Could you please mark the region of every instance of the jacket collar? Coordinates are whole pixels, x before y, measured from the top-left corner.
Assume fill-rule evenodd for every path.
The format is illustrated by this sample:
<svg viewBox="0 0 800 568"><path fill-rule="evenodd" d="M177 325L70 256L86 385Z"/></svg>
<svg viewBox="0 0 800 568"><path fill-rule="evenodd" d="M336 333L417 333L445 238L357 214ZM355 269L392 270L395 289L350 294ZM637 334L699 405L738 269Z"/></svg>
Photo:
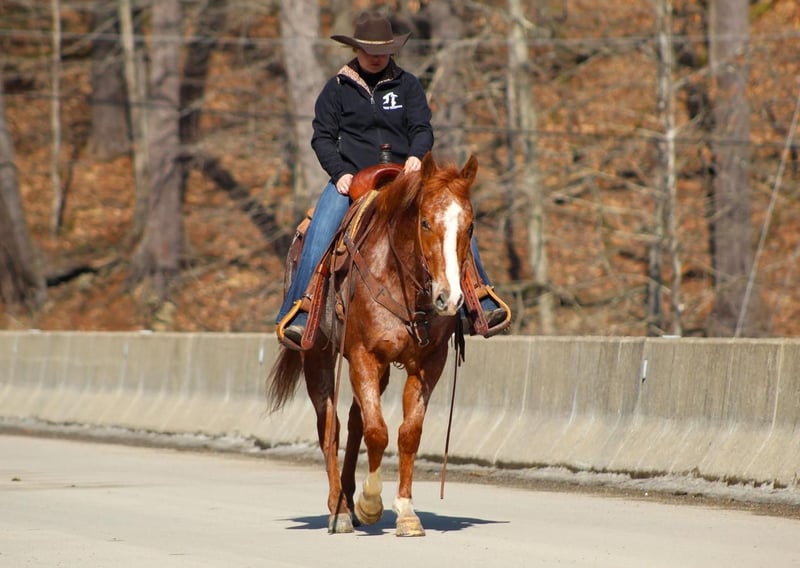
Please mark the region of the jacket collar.
<svg viewBox="0 0 800 568"><path fill-rule="evenodd" d="M338 71L337 75L341 77L346 77L362 87L366 92L371 94L373 92L358 72L357 58L354 58L347 63ZM402 70L391 57L382 77L378 83L378 85L397 78L400 74Z"/></svg>

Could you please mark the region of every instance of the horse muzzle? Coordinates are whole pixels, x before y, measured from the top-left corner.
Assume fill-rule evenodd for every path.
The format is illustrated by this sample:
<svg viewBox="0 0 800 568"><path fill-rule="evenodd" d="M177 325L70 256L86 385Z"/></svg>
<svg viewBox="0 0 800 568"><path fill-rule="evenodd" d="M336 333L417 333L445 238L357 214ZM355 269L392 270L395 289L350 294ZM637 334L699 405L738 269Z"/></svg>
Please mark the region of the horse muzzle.
<svg viewBox="0 0 800 568"><path fill-rule="evenodd" d="M453 293L448 289L445 288L440 291L434 296L433 305L438 315L445 316L450 316L455 315L464 303L464 296L460 289Z"/></svg>

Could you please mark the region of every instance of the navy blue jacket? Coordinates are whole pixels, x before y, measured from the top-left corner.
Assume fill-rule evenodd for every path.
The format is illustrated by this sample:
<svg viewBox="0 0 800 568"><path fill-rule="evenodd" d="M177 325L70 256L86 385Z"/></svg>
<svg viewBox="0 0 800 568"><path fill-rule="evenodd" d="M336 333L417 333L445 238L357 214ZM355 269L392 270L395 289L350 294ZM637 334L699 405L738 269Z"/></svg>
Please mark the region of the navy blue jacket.
<svg viewBox="0 0 800 568"><path fill-rule="evenodd" d="M345 173L355 174L360 170L379 163L380 145L389 143L392 148L392 161L402 164L409 155L421 158L432 148L434 140L431 124L431 111L421 84L415 76L403 70L391 58L385 79L380 79L373 92L360 76L354 59L325 84L316 102L311 144L321 165L335 184Z"/></svg>

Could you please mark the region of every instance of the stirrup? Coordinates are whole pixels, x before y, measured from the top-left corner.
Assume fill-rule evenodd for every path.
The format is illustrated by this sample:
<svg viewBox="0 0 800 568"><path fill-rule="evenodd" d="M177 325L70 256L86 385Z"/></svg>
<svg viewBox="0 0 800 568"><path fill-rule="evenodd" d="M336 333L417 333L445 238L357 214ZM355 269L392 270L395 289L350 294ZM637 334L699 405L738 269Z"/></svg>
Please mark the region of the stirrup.
<svg viewBox="0 0 800 568"><path fill-rule="evenodd" d="M511 322L511 311L508 305L494 292L494 288L489 285L480 285L467 292L471 294L471 298L468 302L462 321L463 330L470 335L480 335L489 338L507 330ZM481 301L488 297L499 306L491 311L484 311L481 307ZM498 311L502 313L501 319L496 319ZM470 305L477 306L477 309L469 309Z"/></svg>
<svg viewBox="0 0 800 568"><path fill-rule="evenodd" d="M302 310L304 299L296 300L290 309L277 325L276 330L278 341L285 347L292 350L299 351L305 350L302 346L302 336L300 342L297 342L286 335L286 328L295 317L299 313L306 310Z"/></svg>
<svg viewBox="0 0 800 568"><path fill-rule="evenodd" d="M505 313L505 317L493 325L490 324L493 322L487 322L487 325L492 325L482 335L487 338L491 337L508 329L511 324L511 308L494 292L494 286L487 286L483 289L486 291L486 295L480 298L482 300L487 296L491 298L498 306L495 310L490 313L494 314L498 310L503 310Z"/></svg>

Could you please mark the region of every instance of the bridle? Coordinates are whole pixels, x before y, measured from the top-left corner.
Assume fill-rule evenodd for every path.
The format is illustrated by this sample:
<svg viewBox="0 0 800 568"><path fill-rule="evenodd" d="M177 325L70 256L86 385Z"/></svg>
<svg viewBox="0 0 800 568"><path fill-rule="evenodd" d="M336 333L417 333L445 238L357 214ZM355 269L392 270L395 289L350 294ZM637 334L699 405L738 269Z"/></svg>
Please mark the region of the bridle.
<svg viewBox="0 0 800 568"><path fill-rule="evenodd" d="M361 278L374 301L386 309L403 322L407 330L420 346L428 346L430 323L429 318L433 311L431 299L432 279L425 255L421 254L422 282L413 271L409 270L402 262L396 247L393 236L396 223L392 220L388 223L387 239L402 282L407 278L412 281L413 302L407 297L405 285L403 288L404 302L395 300L373 274L360 251L360 246L372 228L371 222L361 234L357 242L354 242L349 234L344 236L344 242L356 271ZM417 250L421 250L420 220L418 213L417 224ZM352 266L349 273L352 278ZM420 305L425 309L417 309Z"/></svg>

